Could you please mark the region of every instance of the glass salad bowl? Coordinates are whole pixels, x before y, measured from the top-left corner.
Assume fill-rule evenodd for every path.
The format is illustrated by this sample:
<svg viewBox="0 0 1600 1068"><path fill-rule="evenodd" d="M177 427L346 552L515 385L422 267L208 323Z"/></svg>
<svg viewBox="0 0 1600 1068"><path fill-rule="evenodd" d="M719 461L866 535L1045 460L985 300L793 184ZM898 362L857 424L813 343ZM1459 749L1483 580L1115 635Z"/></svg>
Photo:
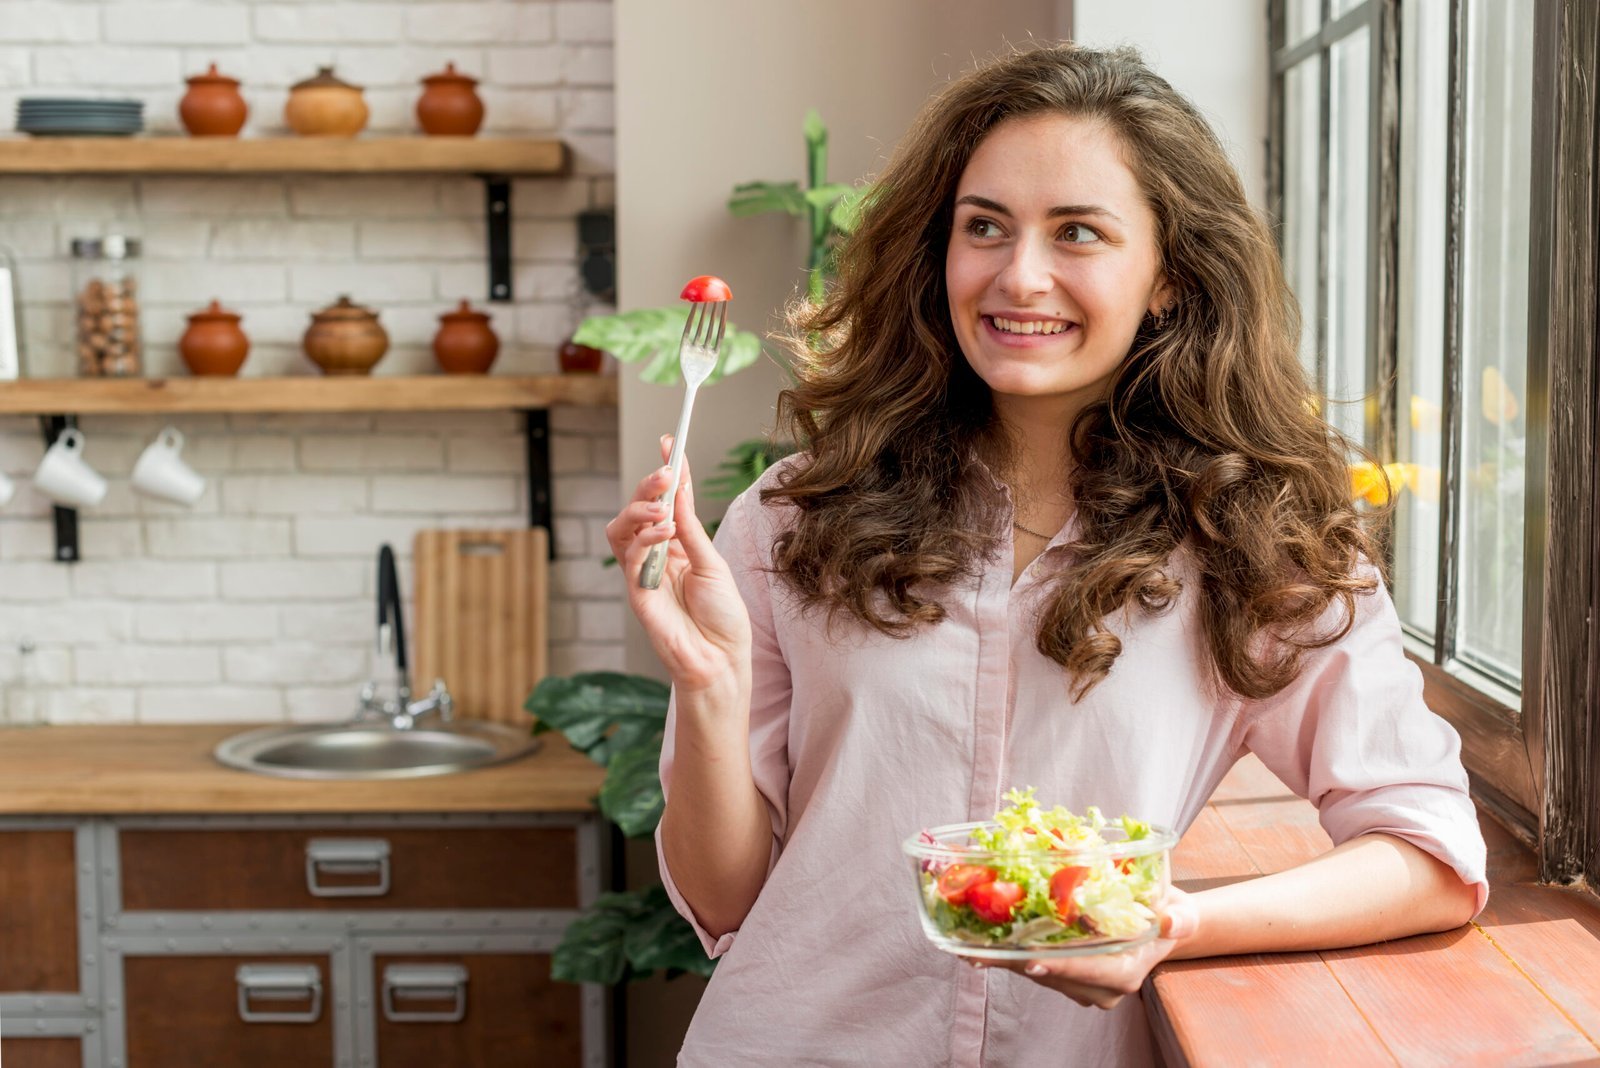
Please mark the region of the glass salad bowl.
<svg viewBox="0 0 1600 1068"><path fill-rule="evenodd" d="M916 881L918 913L926 936L938 948L958 955L1004 961L1067 957L1119 951L1155 939L1161 925L1155 909L1170 887L1170 852L1178 838L1171 831L1127 818L1108 822L1094 807L1080 818L1061 808L1040 810L1028 791L1007 793L1014 804L990 821L947 825L926 830L902 843Z"/></svg>

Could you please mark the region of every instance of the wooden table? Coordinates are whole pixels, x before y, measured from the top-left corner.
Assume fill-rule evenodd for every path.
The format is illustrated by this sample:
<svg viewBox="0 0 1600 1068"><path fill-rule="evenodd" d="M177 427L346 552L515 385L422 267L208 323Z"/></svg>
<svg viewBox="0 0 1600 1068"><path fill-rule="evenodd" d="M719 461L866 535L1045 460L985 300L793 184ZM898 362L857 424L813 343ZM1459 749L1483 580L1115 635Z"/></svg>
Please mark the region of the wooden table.
<svg viewBox="0 0 1600 1068"><path fill-rule="evenodd" d="M0 815L68 814L85 815L269 813L507 813L588 811L605 773L553 731L542 736L538 752L510 763L448 775L381 781L309 781L278 778L224 767L210 756L217 742L252 725L206 725L172 726L57 726L0 730Z"/></svg>
<svg viewBox="0 0 1600 1068"><path fill-rule="evenodd" d="M1152 1027L1169 1068L1254 1065L1485 1066L1600 1064L1600 903L1591 893L1535 885L1532 853L1486 815L1480 818L1488 844L1491 894L1487 909L1472 923L1454 931L1352 949L1183 961L1160 966L1144 989ZM1174 879L1192 891L1297 865L1332 846L1309 803L1296 797L1257 761L1250 757L1232 771L1174 853Z"/></svg>

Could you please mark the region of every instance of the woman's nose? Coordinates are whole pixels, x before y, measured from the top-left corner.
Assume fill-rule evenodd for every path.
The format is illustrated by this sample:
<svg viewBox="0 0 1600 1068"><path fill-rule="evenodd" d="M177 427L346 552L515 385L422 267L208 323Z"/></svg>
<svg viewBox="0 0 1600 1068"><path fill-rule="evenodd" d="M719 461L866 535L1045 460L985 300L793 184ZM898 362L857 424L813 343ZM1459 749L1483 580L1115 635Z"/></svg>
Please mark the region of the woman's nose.
<svg viewBox="0 0 1600 1068"><path fill-rule="evenodd" d="M1019 241L1014 245L1011 257L996 280L997 287L1009 300L1018 301L1048 291L1052 285L1048 256L1031 241Z"/></svg>

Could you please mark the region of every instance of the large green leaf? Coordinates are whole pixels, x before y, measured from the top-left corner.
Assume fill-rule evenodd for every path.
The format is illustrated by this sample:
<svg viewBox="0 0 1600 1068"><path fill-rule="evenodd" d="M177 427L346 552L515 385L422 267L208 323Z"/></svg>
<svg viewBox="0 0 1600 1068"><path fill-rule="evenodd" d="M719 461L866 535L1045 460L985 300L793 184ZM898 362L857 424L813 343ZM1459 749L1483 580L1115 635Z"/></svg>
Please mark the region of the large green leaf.
<svg viewBox="0 0 1600 1068"><path fill-rule="evenodd" d="M806 198L796 182L775 182L755 181L736 185L728 201L728 210L737 218L772 212L800 215L806 211L807 203Z"/></svg>
<svg viewBox="0 0 1600 1068"><path fill-rule="evenodd" d="M682 308L642 309L615 315L590 317L584 320L574 335L575 342L611 352L622 363L645 363L640 376L652 384L673 385L682 381L678 352L689 310L687 304ZM755 362L762 352L760 338L729 323L726 327L717 365L707 381L714 382Z"/></svg>
<svg viewBox="0 0 1600 1068"><path fill-rule="evenodd" d="M664 798L659 773L661 739L659 735L624 750L618 747L607 764L607 772L598 796L598 804L602 814L615 823L629 837L645 837L655 832L664 808Z"/></svg>
<svg viewBox="0 0 1600 1068"><path fill-rule="evenodd" d="M716 965L706 955L692 927L674 910L663 886L657 883L643 890L603 894L568 927L552 955L552 978L562 982L611 984L645 977L662 968L669 978L687 972L709 977Z"/></svg>
<svg viewBox="0 0 1600 1068"><path fill-rule="evenodd" d="M560 730L570 743L602 766L609 766L615 754L638 747L662 733L671 688L655 679L612 672L592 672L564 678L552 677L540 681L524 707L538 719L533 732Z"/></svg>
<svg viewBox="0 0 1600 1068"><path fill-rule="evenodd" d="M670 978L674 973L687 972L709 977L717 963L709 958L693 929L674 908L663 886L656 884L643 891L624 935L624 950L631 968L640 976L658 970L665 970Z"/></svg>
<svg viewBox="0 0 1600 1068"><path fill-rule="evenodd" d="M623 980L627 972L626 938L629 927L643 912L641 895L633 893L610 893L599 896L593 905L567 927L560 942L552 954L551 975L556 981L611 985Z"/></svg>

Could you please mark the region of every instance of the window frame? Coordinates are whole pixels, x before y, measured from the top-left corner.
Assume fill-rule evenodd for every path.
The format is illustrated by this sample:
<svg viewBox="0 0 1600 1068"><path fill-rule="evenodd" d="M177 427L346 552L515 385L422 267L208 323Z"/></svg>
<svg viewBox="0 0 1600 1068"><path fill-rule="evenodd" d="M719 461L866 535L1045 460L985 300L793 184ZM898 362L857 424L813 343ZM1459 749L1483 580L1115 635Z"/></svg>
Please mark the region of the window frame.
<svg viewBox="0 0 1600 1068"><path fill-rule="evenodd" d="M1528 445L1524 523L1523 656L1521 695L1500 688L1454 660L1461 433L1461 237L1464 152L1465 0L1449 0L1450 37L1446 179L1445 372L1438 609L1432 649L1414 641L1406 652L1422 672L1428 706L1457 727L1475 798L1539 853L1542 881L1600 883L1600 484L1595 457L1600 455L1600 301L1600 227L1596 84L1600 84L1600 6L1586 0L1535 0L1527 393ZM1398 317L1401 4L1407 0L1366 0L1330 21L1331 0L1321 0L1320 28L1300 41L1285 42L1287 0L1269 0L1268 200L1273 219L1283 222L1287 70L1314 53L1320 54L1317 358L1319 386L1326 381L1330 55L1332 44L1367 26L1371 56L1367 329L1367 381L1380 383L1377 427L1369 427L1369 442L1384 463L1395 459L1398 436Z"/></svg>

